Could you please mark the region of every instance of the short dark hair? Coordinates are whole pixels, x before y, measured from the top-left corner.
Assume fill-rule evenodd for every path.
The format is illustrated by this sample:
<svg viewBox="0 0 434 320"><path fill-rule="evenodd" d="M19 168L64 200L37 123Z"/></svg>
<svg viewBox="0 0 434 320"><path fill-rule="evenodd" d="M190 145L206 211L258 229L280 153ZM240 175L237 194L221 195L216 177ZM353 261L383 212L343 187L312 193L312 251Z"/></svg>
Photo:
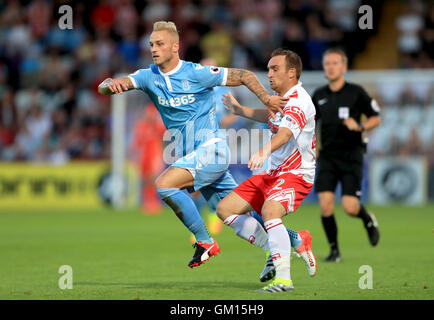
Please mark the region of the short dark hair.
<svg viewBox="0 0 434 320"><path fill-rule="evenodd" d="M344 50L340 48L330 48L325 51L323 55L323 60L328 54L332 54L333 53L341 55L343 61L345 65L348 65L348 58Z"/></svg>
<svg viewBox="0 0 434 320"><path fill-rule="evenodd" d="M277 48L279 49L275 49L271 54L271 57L279 56L281 55L285 56L287 70L291 68L295 68L296 70L296 75L297 79L299 79L301 75L302 71L302 63L301 59L298 54L290 50L281 48Z"/></svg>

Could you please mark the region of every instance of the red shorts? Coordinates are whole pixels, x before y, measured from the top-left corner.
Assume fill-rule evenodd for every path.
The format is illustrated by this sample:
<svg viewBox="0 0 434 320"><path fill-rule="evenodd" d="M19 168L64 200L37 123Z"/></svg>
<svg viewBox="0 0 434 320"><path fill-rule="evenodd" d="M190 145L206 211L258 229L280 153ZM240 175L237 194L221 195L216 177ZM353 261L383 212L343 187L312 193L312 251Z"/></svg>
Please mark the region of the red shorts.
<svg viewBox="0 0 434 320"><path fill-rule="evenodd" d="M256 212L261 215L262 207L266 200L272 200L280 202L285 208L287 213L295 211L305 197L308 195L312 188L313 184L307 182L300 176L295 175L291 173L286 173L273 177L266 174L258 174L253 176L245 181L236 188L232 190L249 203Z"/></svg>

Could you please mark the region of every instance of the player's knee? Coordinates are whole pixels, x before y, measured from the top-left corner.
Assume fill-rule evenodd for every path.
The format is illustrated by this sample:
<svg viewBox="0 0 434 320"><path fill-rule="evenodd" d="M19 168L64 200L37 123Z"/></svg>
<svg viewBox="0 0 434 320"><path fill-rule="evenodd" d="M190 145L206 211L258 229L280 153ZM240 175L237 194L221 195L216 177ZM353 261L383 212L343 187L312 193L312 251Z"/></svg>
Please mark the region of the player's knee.
<svg viewBox="0 0 434 320"><path fill-rule="evenodd" d="M334 203L331 201L322 201L320 204L321 214L322 216L327 217L332 215L334 210Z"/></svg>
<svg viewBox="0 0 434 320"><path fill-rule="evenodd" d="M270 210L265 209L265 210L263 209L261 213L262 217L264 222L272 219L272 216Z"/></svg>
<svg viewBox="0 0 434 320"><path fill-rule="evenodd" d="M227 218L231 215L232 215L229 204L224 200L226 199L222 199L218 204L216 209L216 213L219 218L224 221Z"/></svg>
<svg viewBox="0 0 434 320"><path fill-rule="evenodd" d="M349 199L343 199L342 202L342 206L345 212L350 215L355 216L359 213L360 207L360 205L358 199L353 199L347 200Z"/></svg>
<svg viewBox="0 0 434 320"><path fill-rule="evenodd" d="M159 189L176 188L182 189L180 187L175 184L163 175L160 175L155 179L154 184L157 190Z"/></svg>
<svg viewBox="0 0 434 320"><path fill-rule="evenodd" d="M343 208L346 213L352 216L356 216L359 212L359 208L360 209L358 204L348 204L344 205L343 203Z"/></svg>
<svg viewBox="0 0 434 320"><path fill-rule="evenodd" d="M166 188L164 186L164 182L161 176L158 176L154 181L155 188L158 190L158 189L162 189Z"/></svg>
<svg viewBox="0 0 434 320"><path fill-rule="evenodd" d="M334 194L329 192L320 192L319 195L321 215L324 217L327 217L332 215L334 211Z"/></svg>
<svg viewBox="0 0 434 320"><path fill-rule="evenodd" d="M286 213L286 209L285 208L282 204L275 201L265 201L265 202L262 208L261 213L264 221L266 221L274 219L279 219L283 217Z"/></svg>
<svg viewBox="0 0 434 320"><path fill-rule="evenodd" d="M271 220L276 218L280 218L280 216L276 215L275 209L274 211L273 208L269 207L263 207L262 211L261 212L263 220L266 221Z"/></svg>

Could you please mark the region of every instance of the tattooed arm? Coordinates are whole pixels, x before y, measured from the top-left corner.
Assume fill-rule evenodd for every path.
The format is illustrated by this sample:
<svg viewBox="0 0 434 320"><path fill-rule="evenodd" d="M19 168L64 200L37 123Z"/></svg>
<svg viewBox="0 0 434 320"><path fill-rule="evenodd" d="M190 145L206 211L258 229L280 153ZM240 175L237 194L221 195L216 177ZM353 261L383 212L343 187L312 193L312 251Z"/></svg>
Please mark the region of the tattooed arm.
<svg viewBox="0 0 434 320"><path fill-rule="evenodd" d="M288 99L283 97L275 96L270 95L261 83L253 72L247 70L234 68L228 68L228 73L227 77L226 86L235 86L244 85L258 97L261 101L268 109L272 117L275 118L275 113L280 111L283 115L283 111L282 109L285 105Z"/></svg>
<svg viewBox="0 0 434 320"><path fill-rule="evenodd" d="M126 77L114 79L109 78L105 79L98 87L98 92L103 95L110 95L118 93L122 93L124 91L128 91L134 89L133 83L132 83L131 79L127 77Z"/></svg>

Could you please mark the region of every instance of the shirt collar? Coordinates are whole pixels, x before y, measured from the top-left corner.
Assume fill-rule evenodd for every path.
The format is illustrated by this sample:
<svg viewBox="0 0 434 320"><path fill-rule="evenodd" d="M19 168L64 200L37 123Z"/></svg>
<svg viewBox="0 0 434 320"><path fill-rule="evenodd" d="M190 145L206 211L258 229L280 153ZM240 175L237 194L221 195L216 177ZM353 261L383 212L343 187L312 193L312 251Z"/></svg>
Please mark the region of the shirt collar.
<svg viewBox="0 0 434 320"><path fill-rule="evenodd" d="M283 96L283 97L287 97L291 95L294 91L302 85L302 82L300 81L298 81L298 83L289 89Z"/></svg>
<svg viewBox="0 0 434 320"><path fill-rule="evenodd" d="M178 71L181 67L183 63L183 60L180 59L176 67L170 71L166 73L162 72L158 66L158 71L159 71L161 75L166 76L168 76L172 75Z"/></svg>

